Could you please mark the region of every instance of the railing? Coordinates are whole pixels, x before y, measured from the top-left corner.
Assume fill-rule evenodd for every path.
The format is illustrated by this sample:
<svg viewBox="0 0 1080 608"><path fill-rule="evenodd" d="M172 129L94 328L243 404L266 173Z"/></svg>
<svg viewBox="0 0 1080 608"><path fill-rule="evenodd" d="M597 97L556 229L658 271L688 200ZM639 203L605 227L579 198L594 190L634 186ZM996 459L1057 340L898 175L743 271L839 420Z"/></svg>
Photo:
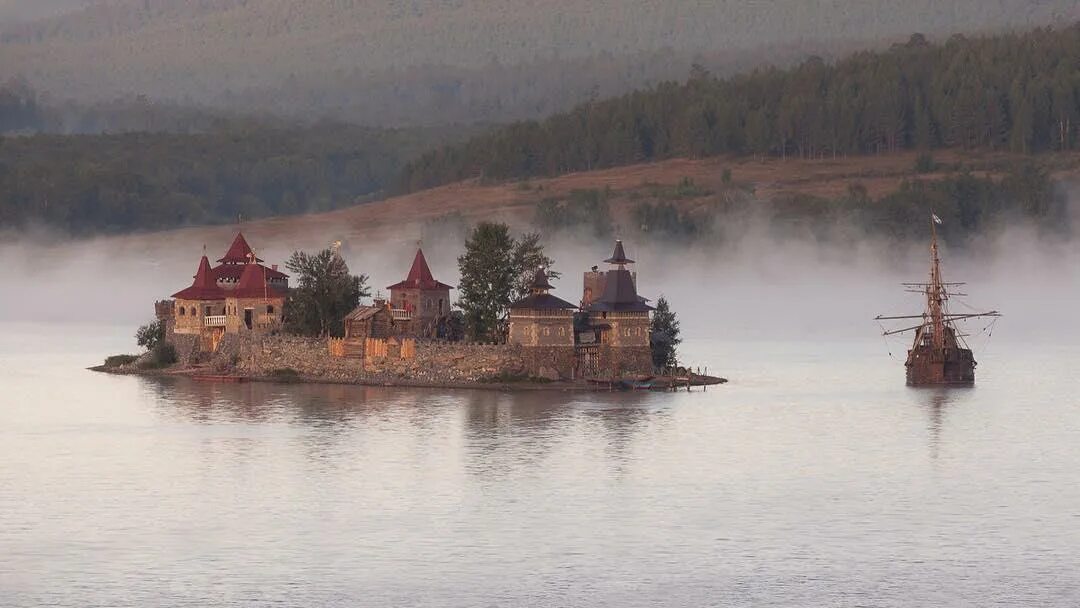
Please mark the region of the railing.
<svg viewBox="0 0 1080 608"><path fill-rule="evenodd" d="M214 315L212 316L204 316L204 327L226 327L226 315Z"/></svg>
<svg viewBox="0 0 1080 608"><path fill-rule="evenodd" d="M411 311L403 309L391 309L392 315L393 320L411 320L412 316Z"/></svg>

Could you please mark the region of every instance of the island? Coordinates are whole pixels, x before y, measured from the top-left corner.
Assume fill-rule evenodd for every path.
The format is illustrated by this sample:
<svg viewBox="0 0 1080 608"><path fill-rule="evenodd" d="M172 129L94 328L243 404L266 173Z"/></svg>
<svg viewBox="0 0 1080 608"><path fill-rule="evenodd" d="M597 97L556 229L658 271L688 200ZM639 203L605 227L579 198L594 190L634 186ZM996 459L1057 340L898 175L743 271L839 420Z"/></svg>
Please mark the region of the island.
<svg viewBox="0 0 1080 608"><path fill-rule="evenodd" d="M616 241L605 271L593 266L583 274L582 298L577 305L553 295L552 279L542 266L533 270L526 295L508 304L502 341L469 342L455 335L450 294L453 287L435 279L419 244L405 279L387 287L389 298L377 297L345 314L338 331L319 336L300 336L284 331L290 292L288 275L258 257L241 232L214 266L203 253L191 284L153 306L162 345L141 356L112 357L94 370L123 374L180 375L208 381L234 382L255 380L413 386L571 390L651 389L672 390L725 383L725 379L677 366L658 369L654 358L650 300L638 295L637 278L621 241Z"/></svg>

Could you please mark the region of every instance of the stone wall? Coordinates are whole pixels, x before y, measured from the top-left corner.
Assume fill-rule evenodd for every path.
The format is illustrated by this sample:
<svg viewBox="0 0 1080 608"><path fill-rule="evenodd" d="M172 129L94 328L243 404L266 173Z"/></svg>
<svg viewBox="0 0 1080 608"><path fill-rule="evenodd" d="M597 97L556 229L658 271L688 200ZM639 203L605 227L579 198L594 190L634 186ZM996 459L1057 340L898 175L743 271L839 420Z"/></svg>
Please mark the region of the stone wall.
<svg viewBox="0 0 1080 608"><path fill-rule="evenodd" d="M200 361L200 348L201 336L198 334L193 334L173 333L171 336L167 336L166 340L174 345L177 358L177 363L184 366L189 366Z"/></svg>
<svg viewBox="0 0 1080 608"><path fill-rule="evenodd" d="M228 336L219 347L212 364L216 370L231 366L236 373L255 376L272 376L276 370L292 369L304 377L347 382L403 382L423 384L473 383L503 377L529 375L521 348L508 345L473 345L453 343L417 342L415 356L409 360L400 357L338 358L329 356L326 340L282 335L262 336L242 334Z"/></svg>
<svg viewBox="0 0 1080 608"><path fill-rule="evenodd" d="M576 354L575 347L571 344L567 346L534 347L522 349L524 364L528 375L549 380L567 380L575 378L576 360Z"/></svg>
<svg viewBox="0 0 1080 608"><path fill-rule="evenodd" d="M651 351L650 347L618 347L605 345L600 347L600 359L598 369L599 374L603 376L638 375L652 375L653 369Z"/></svg>

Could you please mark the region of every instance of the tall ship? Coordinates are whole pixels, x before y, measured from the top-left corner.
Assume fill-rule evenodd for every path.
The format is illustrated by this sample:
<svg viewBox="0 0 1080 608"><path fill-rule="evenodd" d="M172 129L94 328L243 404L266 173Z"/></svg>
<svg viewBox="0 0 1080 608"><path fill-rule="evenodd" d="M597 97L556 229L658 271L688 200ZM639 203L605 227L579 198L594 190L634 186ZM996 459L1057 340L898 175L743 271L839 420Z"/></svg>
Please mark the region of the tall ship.
<svg viewBox="0 0 1080 608"><path fill-rule="evenodd" d="M949 304L952 298L965 295L954 290L965 283L946 283L942 277L936 226L942 222L933 212L930 219L931 238L930 245L930 273L928 283L903 283L907 291L925 294L925 311L920 315L878 316L874 320L883 321L908 320L920 322L909 327L884 331L884 336L914 332L914 339L905 361L907 385L914 386L955 385L969 386L974 384L976 363L972 351L964 340L965 335L958 330L955 323L962 320L986 317L1000 317L999 311L963 313L950 313Z"/></svg>

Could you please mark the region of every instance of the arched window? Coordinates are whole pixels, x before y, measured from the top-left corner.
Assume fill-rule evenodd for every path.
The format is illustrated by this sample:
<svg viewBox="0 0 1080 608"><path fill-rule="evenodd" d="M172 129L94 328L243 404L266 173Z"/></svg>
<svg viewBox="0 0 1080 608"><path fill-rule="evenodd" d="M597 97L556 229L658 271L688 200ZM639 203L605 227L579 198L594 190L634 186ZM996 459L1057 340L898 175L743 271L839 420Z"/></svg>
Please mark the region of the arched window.
<svg viewBox="0 0 1080 608"><path fill-rule="evenodd" d="M186 311L185 308L181 306L180 308L179 306L179 316L184 316L186 315Z"/></svg>
<svg viewBox="0 0 1080 608"><path fill-rule="evenodd" d="M193 307L190 307L189 314L192 316L197 316L197 311L195 306L191 306Z"/></svg>

